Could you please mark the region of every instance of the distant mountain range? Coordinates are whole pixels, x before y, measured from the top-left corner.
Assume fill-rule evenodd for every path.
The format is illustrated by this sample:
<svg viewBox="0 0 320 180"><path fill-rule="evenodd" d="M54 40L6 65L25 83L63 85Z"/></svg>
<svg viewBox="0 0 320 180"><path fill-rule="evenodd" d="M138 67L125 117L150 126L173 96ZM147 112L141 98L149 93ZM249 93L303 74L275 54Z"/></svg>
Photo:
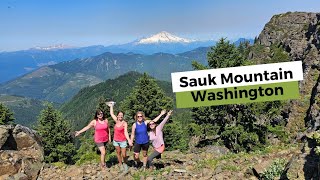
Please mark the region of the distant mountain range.
<svg viewBox="0 0 320 180"><path fill-rule="evenodd" d="M112 79L131 71L142 72L140 73L146 72L157 79L170 81L170 72L176 72L181 71L192 70L191 61L196 60L203 64L207 64L206 56L209 48L197 48L197 49L183 53L178 54L158 53L150 55L137 54L133 53L112 53L108 52L100 55L88 58L78 59L71 61L62 62L57 64L42 67L14 80L9 81L0 85L0 93L4 94L24 96L36 99L47 100L55 102L62 103L70 99L82 88L97 84L108 79Z"/></svg>
<svg viewBox="0 0 320 180"><path fill-rule="evenodd" d="M2 83L13 79L39 68L43 66L55 64L63 61L76 59L77 58L84 58L104 53L106 51L104 46L89 46L91 47L77 48L68 48L38 47L27 50L18 51L12 52L4 52L0 53L0 83Z"/></svg>
<svg viewBox="0 0 320 180"><path fill-rule="evenodd" d="M200 41L187 39L176 36L164 31L146 38L142 38L132 42L124 44L107 46L100 45L78 48L60 44L47 47L37 47L26 50L11 52L0 52L0 84L28 73L43 66L56 64L60 62L86 58L107 52L116 53L131 53L147 55L151 55L155 53L164 53L177 54L189 51L201 47L209 47L215 45L215 41L210 40L208 41ZM235 42L235 44L244 39L242 38ZM252 42L254 40L250 39L248 40Z"/></svg>

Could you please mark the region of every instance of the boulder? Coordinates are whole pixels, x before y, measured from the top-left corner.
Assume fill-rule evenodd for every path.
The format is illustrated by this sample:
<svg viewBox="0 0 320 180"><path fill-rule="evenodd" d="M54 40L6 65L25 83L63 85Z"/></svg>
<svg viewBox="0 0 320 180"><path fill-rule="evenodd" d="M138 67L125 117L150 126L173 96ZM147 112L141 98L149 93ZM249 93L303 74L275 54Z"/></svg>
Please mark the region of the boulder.
<svg viewBox="0 0 320 180"><path fill-rule="evenodd" d="M1 149L3 145L4 145L7 140L7 139L9 136L9 132L10 126L0 125L0 149Z"/></svg>
<svg viewBox="0 0 320 180"><path fill-rule="evenodd" d="M267 159L269 160L262 161L262 162L255 165L254 166L252 170L253 170L254 174L258 177L260 177L268 167L272 164L273 160L274 159Z"/></svg>
<svg viewBox="0 0 320 180"><path fill-rule="evenodd" d="M205 152L207 153L209 153L214 154L212 155L218 157L226 154L229 153L229 149L224 146L220 146L213 145L205 147Z"/></svg>
<svg viewBox="0 0 320 180"><path fill-rule="evenodd" d="M30 128L17 124L13 130L13 136L17 144L17 150L22 150L20 149L26 148L33 147L37 149L41 149L42 145L39 137L34 130L30 129L28 129Z"/></svg>
<svg viewBox="0 0 320 180"><path fill-rule="evenodd" d="M20 125L12 126L14 125L2 125L0 128L0 177L3 176L13 177L15 179L37 179L39 172L42 167L44 158L44 154L42 144L39 137L34 130Z"/></svg>

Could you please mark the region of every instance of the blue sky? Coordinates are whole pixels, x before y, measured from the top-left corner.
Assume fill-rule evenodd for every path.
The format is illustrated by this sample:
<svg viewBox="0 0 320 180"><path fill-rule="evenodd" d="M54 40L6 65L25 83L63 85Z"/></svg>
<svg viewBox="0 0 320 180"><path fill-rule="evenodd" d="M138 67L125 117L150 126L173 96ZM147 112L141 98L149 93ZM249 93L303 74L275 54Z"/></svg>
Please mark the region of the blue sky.
<svg viewBox="0 0 320 180"><path fill-rule="evenodd" d="M75 46L102 45L119 44L129 42L141 37L148 36L163 31L167 31L181 37L188 38L205 40L206 39L217 39L221 37L227 37L232 40L241 37L256 37L273 15L290 11L297 11L320 12L320 0L270 0L266 1L250 0L154 0L1 0L0 5L0 51L10 51L23 49L27 49L37 46L47 46L57 44L63 44Z"/></svg>

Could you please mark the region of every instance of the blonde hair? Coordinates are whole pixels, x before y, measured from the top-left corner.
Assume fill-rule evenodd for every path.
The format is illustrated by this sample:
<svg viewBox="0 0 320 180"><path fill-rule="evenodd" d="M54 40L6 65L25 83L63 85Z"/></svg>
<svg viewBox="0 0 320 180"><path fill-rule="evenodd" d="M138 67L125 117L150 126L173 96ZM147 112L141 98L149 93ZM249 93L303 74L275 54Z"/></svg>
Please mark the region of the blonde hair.
<svg viewBox="0 0 320 180"><path fill-rule="evenodd" d="M139 114L141 114L143 118L144 119L145 119L145 115L143 111L137 111L134 117L134 118L136 121L138 117L136 116Z"/></svg>

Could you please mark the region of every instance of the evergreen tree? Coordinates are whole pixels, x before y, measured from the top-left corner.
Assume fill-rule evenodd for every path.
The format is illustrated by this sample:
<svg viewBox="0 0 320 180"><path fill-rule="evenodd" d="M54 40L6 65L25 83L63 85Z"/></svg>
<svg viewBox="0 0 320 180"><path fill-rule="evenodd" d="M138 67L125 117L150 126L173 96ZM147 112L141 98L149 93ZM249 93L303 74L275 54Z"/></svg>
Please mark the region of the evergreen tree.
<svg viewBox="0 0 320 180"><path fill-rule="evenodd" d="M1 103L0 104L0 125L2 125L9 124L13 122L15 118L13 117L13 113L4 105Z"/></svg>
<svg viewBox="0 0 320 180"><path fill-rule="evenodd" d="M237 47L233 44L232 44L224 38L221 38L217 44L215 46L211 47L211 51L209 51L207 55L208 63L209 67L214 69L219 68L233 67L240 66L244 64L245 60L244 56L240 53Z"/></svg>
<svg viewBox="0 0 320 180"><path fill-rule="evenodd" d="M241 41L238 47L238 50L243 57L246 58L248 57L250 50L250 42L246 40L247 41ZM242 64L244 64L243 62Z"/></svg>
<svg viewBox="0 0 320 180"><path fill-rule="evenodd" d="M104 114L106 118L109 113L109 108L106 104L107 99L102 96L101 95L98 99L98 103L96 107L96 109L100 109Z"/></svg>
<svg viewBox="0 0 320 180"><path fill-rule="evenodd" d="M208 69L208 67L203 65L196 61L192 61L192 67L197 70L203 70Z"/></svg>
<svg viewBox="0 0 320 180"><path fill-rule="evenodd" d="M62 119L60 111L55 110L52 104L47 103L44 108L41 112L38 119L38 123L36 129L39 134L42 138L44 148L45 160L47 162L59 162L57 161L68 163L73 163L73 157L75 154L75 147L72 141L71 129L69 123L63 119Z"/></svg>
<svg viewBox="0 0 320 180"><path fill-rule="evenodd" d="M203 133L202 138L207 138L210 136L220 136L226 146L236 152L242 151L244 150L249 151L260 144L265 142L265 134L266 128L255 124L257 120L256 117L251 110L251 107L247 105L221 105L219 106L193 108L193 117L196 124L200 125ZM246 62L246 58L248 51L249 43L241 43L238 48L223 38L208 52L207 59L208 57L208 67L213 69L218 68L234 67L244 65ZM193 63L193 67L203 69L200 65Z"/></svg>
<svg viewBox="0 0 320 180"><path fill-rule="evenodd" d="M144 112L146 117L151 119L155 117L159 114L162 109L171 109L173 106L173 102L172 98L166 96L163 90L159 87L155 81L155 80L145 73L142 77L137 80L137 84L134 88L132 92L124 101L121 105L120 109L125 110L125 119L132 119L137 111L142 111Z"/></svg>
<svg viewBox="0 0 320 180"><path fill-rule="evenodd" d="M186 127L182 126L182 124L173 120L173 122L171 123L167 123L164 128L163 131L164 135L164 139L166 147L169 150L173 150L178 149L183 151L188 149L188 140L189 142L188 132Z"/></svg>
<svg viewBox="0 0 320 180"><path fill-rule="evenodd" d="M258 37L255 37L254 40L254 44L258 43Z"/></svg>

